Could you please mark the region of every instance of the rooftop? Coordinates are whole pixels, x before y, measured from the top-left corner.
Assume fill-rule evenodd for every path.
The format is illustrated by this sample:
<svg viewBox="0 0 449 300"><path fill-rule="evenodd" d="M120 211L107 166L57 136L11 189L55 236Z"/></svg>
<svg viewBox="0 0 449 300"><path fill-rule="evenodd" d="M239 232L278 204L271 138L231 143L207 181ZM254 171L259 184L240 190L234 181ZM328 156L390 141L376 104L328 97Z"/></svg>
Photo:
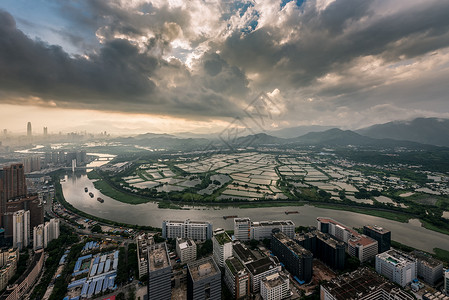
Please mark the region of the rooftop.
<svg viewBox="0 0 449 300"><path fill-rule="evenodd" d="M397 268L402 268L407 266L410 264L415 263L415 262L412 258L405 254L396 250L390 250L385 252L384 252L375 256L387 262L388 262L393 265Z"/></svg>
<svg viewBox="0 0 449 300"><path fill-rule="evenodd" d="M262 279L262 284L264 284L268 289L273 288L283 284L287 281L288 281L288 276L282 273L274 273Z"/></svg>
<svg viewBox="0 0 449 300"><path fill-rule="evenodd" d="M271 257L265 257L256 261L246 264L246 266L250 272L254 275L258 275L278 266L279 265L279 261L277 257L269 256Z"/></svg>
<svg viewBox="0 0 449 300"><path fill-rule="evenodd" d="M353 237L348 240L348 244L355 246L357 245L366 246L379 243L377 241L365 235L359 235Z"/></svg>
<svg viewBox="0 0 449 300"><path fill-rule="evenodd" d="M252 227L263 226L269 226L267 227L276 226L286 226L290 225L294 226L295 224L290 220L282 220L280 221L268 221L252 222Z"/></svg>
<svg viewBox="0 0 449 300"><path fill-rule="evenodd" d="M323 287L331 293L337 300L360 299L376 290L382 289L388 292L394 289L398 289L395 285L373 271L367 268L362 268L351 273L347 273L339 276L329 282L324 283Z"/></svg>
<svg viewBox="0 0 449 300"><path fill-rule="evenodd" d="M301 246L297 243L291 239L282 232L278 232L273 235L274 239L275 238L285 245L293 252L299 256L301 257L304 256L312 256L312 253L308 250Z"/></svg>
<svg viewBox="0 0 449 300"><path fill-rule="evenodd" d="M170 220L165 220L163 221L169 224L192 224L205 225L209 225L210 223L211 222L203 221L192 221L189 219L188 219L184 221Z"/></svg>
<svg viewBox="0 0 449 300"><path fill-rule="evenodd" d="M215 234L214 233L214 237L220 245L225 245L223 244L228 243L232 242L232 240L229 236L225 231L222 231Z"/></svg>
<svg viewBox="0 0 449 300"><path fill-rule="evenodd" d="M190 274L192 277L193 281L197 281L205 278L219 274L221 274L219 269L212 257L208 257L193 262L188 264L188 270Z"/></svg>
<svg viewBox="0 0 449 300"><path fill-rule="evenodd" d="M148 252L149 262L149 266L150 272L154 271L168 267L171 267L170 260L168 255L166 243L165 242L163 243L155 244L148 247L149 253Z"/></svg>
<svg viewBox="0 0 449 300"><path fill-rule="evenodd" d="M387 230L384 228L377 225L366 225L363 227L365 227L381 234L384 234L389 232L391 231Z"/></svg>
<svg viewBox="0 0 449 300"><path fill-rule="evenodd" d="M421 251L416 250L412 252L411 251L410 255L415 258L418 259L423 263L433 268L437 267L443 264L442 263L442 262L434 258L430 255L426 253Z"/></svg>
<svg viewBox="0 0 449 300"><path fill-rule="evenodd" d="M239 243L235 243L233 246L233 252L245 263L251 262L257 260L257 259L250 249L249 249L243 244Z"/></svg>
<svg viewBox="0 0 449 300"><path fill-rule="evenodd" d="M234 276L240 272L245 273L244 271L246 270L244 266L240 261L240 260L234 257L229 257L225 262L231 272Z"/></svg>

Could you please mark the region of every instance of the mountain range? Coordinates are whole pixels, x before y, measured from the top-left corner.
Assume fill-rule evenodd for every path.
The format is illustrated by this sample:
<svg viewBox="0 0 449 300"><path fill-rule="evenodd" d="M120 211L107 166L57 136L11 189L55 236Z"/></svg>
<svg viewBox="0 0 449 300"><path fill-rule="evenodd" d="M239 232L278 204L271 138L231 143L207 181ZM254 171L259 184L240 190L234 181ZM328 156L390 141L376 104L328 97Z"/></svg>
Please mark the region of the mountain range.
<svg viewBox="0 0 449 300"><path fill-rule="evenodd" d="M217 134L215 138L193 137L183 138L178 135L146 133L133 137L118 138L119 142L132 143L138 145L169 149L191 149L200 148L206 146L210 143L220 144L227 143L243 147L247 146L302 145L343 146L351 145L358 146L397 147L420 147L424 144L436 146L442 146L449 147L449 119L425 118L419 118L409 121L398 121L375 125L354 131L328 127L324 126L304 126L288 128L274 131L268 133L260 133L236 138L231 141L220 141Z"/></svg>

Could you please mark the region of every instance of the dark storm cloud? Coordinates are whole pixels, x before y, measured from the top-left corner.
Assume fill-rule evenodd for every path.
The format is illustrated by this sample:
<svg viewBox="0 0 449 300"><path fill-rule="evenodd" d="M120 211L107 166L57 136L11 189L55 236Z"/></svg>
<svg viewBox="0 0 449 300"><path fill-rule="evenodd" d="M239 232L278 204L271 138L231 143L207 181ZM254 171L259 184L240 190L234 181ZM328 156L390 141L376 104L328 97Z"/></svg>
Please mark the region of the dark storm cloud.
<svg viewBox="0 0 449 300"><path fill-rule="evenodd" d="M303 118L314 119L320 114L342 111L342 115L392 102L392 105L421 109L424 95L430 95L425 106L429 109L441 107L448 87L444 82L448 75L447 61L449 42L449 1L409 1L402 3L396 1L336 0L322 8L318 4L325 1L223 1L215 6L206 1L185 1L179 6L174 7L163 1L135 5L124 1L87 1L55 1L61 14L79 31L67 31L66 39L79 48L87 48L77 56L70 55L62 48L31 39L15 27L14 18L6 12L0 12L0 92L25 96L36 96L60 106L89 108L193 116L237 116L251 99L260 92L280 92L279 100L287 112L284 118L295 120L300 112L296 107L301 107ZM87 33L99 40L98 44L83 41ZM427 92L419 82L426 82L431 91ZM436 59L428 55L433 52L437 53ZM370 111L384 111L384 107Z"/></svg>

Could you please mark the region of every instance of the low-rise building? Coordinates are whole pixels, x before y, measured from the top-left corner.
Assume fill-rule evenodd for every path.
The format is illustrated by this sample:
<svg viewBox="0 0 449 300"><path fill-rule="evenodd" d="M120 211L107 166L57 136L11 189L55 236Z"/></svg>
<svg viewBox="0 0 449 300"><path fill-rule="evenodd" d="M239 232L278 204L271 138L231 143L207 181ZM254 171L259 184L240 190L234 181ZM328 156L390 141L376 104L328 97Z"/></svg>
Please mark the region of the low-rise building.
<svg viewBox="0 0 449 300"><path fill-rule="evenodd" d="M227 286L233 295L234 299L240 299L238 298L249 296L250 292L250 279L249 274L247 270L241 261L235 257L229 257L225 262L225 274L224 279Z"/></svg>
<svg viewBox="0 0 449 300"><path fill-rule="evenodd" d="M391 282L367 268L363 268L350 273L346 273L337 277L332 280L325 283L320 286L320 300L346 300L350 299L367 300L388 300L392 299L397 300L413 300L415 298Z"/></svg>
<svg viewBox="0 0 449 300"><path fill-rule="evenodd" d="M179 237L182 238L190 238L190 239L203 241L212 238L213 231L212 228L212 223L204 221L192 221L188 219L184 221L176 221L164 220L162 223L162 237L167 239L168 238L174 239Z"/></svg>
<svg viewBox="0 0 449 300"><path fill-rule="evenodd" d="M249 272L250 276L251 286L251 291L254 293L258 293L260 290L260 283L262 279L272 274L280 272L282 270L281 266L277 257L269 256L271 257L265 257L255 261L246 264L245 266Z"/></svg>
<svg viewBox="0 0 449 300"><path fill-rule="evenodd" d="M266 277L262 279L261 284L260 293L263 300L280 300L285 299L291 296L291 293L289 287L289 280L288 276L282 273L276 273Z"/></svg>
<svg viewBox="0 0 449 300"><path fill-rule="evenodd" d="M409 256L399 251L395 250L390 250L383 253L376 255L375 266L378 273L386 277L390 280L398 284L403 287L410 283L412 280L417 278L417 261Z"/></svg>
<svg viewBox="0 0 449 300"><path fill-rule="evenodd" d="M187 267L188 271L187 276L187 300L201 300L205 299L216 300L221 300L221 274L220 270L218 266L212 257L209 257L189 263L188 263Z"/></svg>
<svg viewBox="0 0 449 300"><path fill-rule="evenodd" d="M197 248L195 242L191 239L187 239L177 238L176 241L176 250L177 254L181 261L181 263L185 263L190 262L196 260L197 254Z"/></svg>
<svg viewBox="0 0 449 300"><path fill-rule="evenodd" d="M409 255L417 260L417 265L418 269L417 273L418 277L422 279L427 283L431 285L435 285L437 281L439 281L443 276L443 263L440 261L423 252L415 250Z"/></svg>

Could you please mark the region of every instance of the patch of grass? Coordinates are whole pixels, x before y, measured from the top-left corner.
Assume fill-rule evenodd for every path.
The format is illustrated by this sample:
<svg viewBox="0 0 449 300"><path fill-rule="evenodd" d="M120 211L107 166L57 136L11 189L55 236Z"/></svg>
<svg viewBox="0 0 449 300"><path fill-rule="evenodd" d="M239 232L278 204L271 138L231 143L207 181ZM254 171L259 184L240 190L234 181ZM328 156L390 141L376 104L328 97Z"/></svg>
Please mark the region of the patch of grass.
<svg viewBox="0 0 449 300"><path fill-rule="evenodd" d="M127 194L116 189L103 180L98 180L94 182L94 186L104 194L118 201L130 204L140 204L149 202L152 200L148 199L142 198L138 196L135 196Z"/></svg>
<svg viewBox="0 0 449 300"><path fill-rule="evenodd" d="M424 220L419 219L421 220L419 221L421 222L423 227L430 230L445 234L449 235L449 230L434 225Z"/></svg>
<svg viewBox="0 0 449 300"><path fill-rule="evenodd" d="M184 209L179 205L177 205L169 202L161 201L162 202L158 202L158 208L163 209L180 209L178 210Z"/></svg>
<svg viewBox="0 0 449 300"><path fill-rule="evenodd" d="M396 221L404 223L408 222L411 217L407 215L396 212L392 212L379 210L359 208L358 207L342 206L338 206L323 204L317 204L309 203L312 205L319 208L325 208L330 209L347 211L379 217Z"/></svg>
<svg viewBox="0 0 449 300"><path fill-rule="evenodd" d="M446 265L449 264L449 251L439 248L433 248L433 250L435 253L434 257L435 256L438 259L446 263Z"/></svg>
<svg viewBox="0 0 449 300"><path fill-rule="evenodd" d="M237 206L240 208L255 208L272 207L276 207L295 206L302 206L305 204L301 202L284 202L280 203L276 202L269 202L257 203L255 200L254 202L245 204L241 204Z"/></svg>

